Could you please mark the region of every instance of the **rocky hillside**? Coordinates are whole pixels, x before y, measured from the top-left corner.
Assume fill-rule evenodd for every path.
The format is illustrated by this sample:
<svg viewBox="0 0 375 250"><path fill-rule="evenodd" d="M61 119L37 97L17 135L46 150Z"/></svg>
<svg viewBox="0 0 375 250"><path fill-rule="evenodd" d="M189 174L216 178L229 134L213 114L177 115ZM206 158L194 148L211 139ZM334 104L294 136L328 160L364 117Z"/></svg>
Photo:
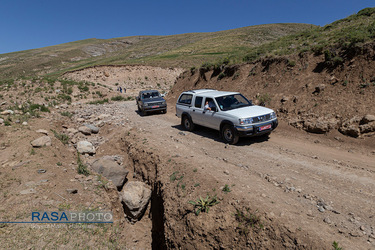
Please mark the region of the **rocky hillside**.
<svg viewBox="0 0 375 250"><path fill-rule="evenodd" d="M173 104L182 90L209 88L231 91L238 91L244 94L256 104L265 105L276 110L279 117L287 122L292 126L314 133L327 133L332 130L337 130L346 135L354 137L364 137L373 136L375 131L375 82L375 64L373 60L375 56L375 43L368 43L363 46L362 50L353 52L353 56L336 65L330 64L325 56L307 52L285 57L271 57L260 59L251 63L239 65L203 66L198 69L193 69L181 75L168 96Z"/></svg>

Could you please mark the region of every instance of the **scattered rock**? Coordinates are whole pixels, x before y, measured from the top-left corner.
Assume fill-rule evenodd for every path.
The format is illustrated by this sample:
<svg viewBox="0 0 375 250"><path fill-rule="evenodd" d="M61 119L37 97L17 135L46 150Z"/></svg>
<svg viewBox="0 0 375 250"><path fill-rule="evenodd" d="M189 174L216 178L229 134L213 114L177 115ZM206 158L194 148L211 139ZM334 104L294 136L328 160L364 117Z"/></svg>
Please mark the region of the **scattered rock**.
<svg viewBox="0 0 375 250"><path fill-rule="evenodd" d="M354 125L350 125L348 126L341 126L339 129L339 130L342 134L346 135L357 138L360 134L360 130L358 126Z"/></svg>
<svg viewBox="0 0 375 250"><path fill-rule="evenodd" d="M282 103L288 102L290 99L291 98L285 96L283 97L282 98L280 101Z"/></svg>
<svg viewBox="0 0 375 250"><path fill-rule="evenodd" d="M1 114L2 115L13 115L14 113L14 111L12 110L4 110L6 111L2 111Z"/></svg>
<svg viewBox="0 0 375 250"><path fill-rule="evenodd" d="M375 115L372 115L368 114L366 115L361 119L360 124L361 125L373 122L375 122Z"/></svg>
<svg viewBox="0 0 375 250"><path fill-rule="evenodd" d="M82 154L95 154L96 152L95 148L92 144L91 142L85 141L80 141L78 142L76 147L78 152Z"/></svg>
<svg viewBox="0 0 375 250"><path fill-rule="evenodd" d="M328 224L331 224L332 223L329 217L326 217L326 219L325 217L323 221Z"/></svg>
<svg viewBox="0 0 375 250"><path fill-rule="evenodd" d="M92 163L92 169L99 174L103 175L105 177L109 180L111 180L114 185L118 188L122 187L127 176L129 172L129 171L124 168L124 167L119 165L113 158L106 156L96 160Z"/></svg>
<svg viewBox="0 0 375 250"><path fill-rule="evenodd" d="M97 119L99 120L103 120L103 119L111 117L111 115L107 114L102 114L98 116Z"/></svg>
<svg viewBox="0 0 375 250"><path fill-rule="evenodd" d="M318 84L320 85L316 86L314 91L313 94L319 94L320 93L325 89L326 85L324 84Z"/></svg>
<svg viewBox="0 0 375 250"><path fill-rule="evenodd" d="M91 135L92 132L90 128L86 126L82 126L78 128L78 131L85 135Z"/></svg>
<svg viewBox="0 0 375 250"><path fill-rule="evenodd" d="M78 191L77 189L66 189L67 193L71 194L75 194L79 192Z"/></svg>
<svg viewBox="0 0 375 250"><path fill-rule="evenodd" d="M33 194L37 192L34 188L29 188L31 189L28 189L20 191L20 194Z"/></svg>
<svg viewBox="0 0 375 250"><path fill-rule="evenodd" d="M4 119L0 118L0 125L4 123Z"/></svg>
<svg viewBox="0 0 375 250"><path fill-rule="evenodd" d="M14 170L31 162L31 160L26 160L28 161L24 161L20 162L12 167L12 170Z"/></svg>
<svg viewBox="0 0 375 250"><path fill-rule="evenodd" d="M77 129L73 128L68 128L67 130L67 134L68 133L73 135L79 132Z"/></svg>
<svg viewBox="0 0 375 250"><path fill-rule="evenodd" d="M96 126L91 124L85 124L85 126L91 129L91 133L95 134L99 133L99 127Z"/></svg>
<svg viewBox="0 0 375 250"><path fill-rule="evenodd" d="M43 129L39 129L35 131L38 133L41 133L47 135L48 135L48 131Z"/></svg>
<svg viewBox="0 0 375 250"><path fill-rule="evenodd" d="M365 124L359 126L359 129L361 133L366 133L375 132L375 121L373 122L372 122Z"/></svg>
<svg viewBox="0 0 375 250"><path fill-rule="evenodd" d="M129 181L124 187L120 195L120 199L124 205L126 215L135 220L140 218L143 214L150 200L151 196L151 190L145 183L138 181Z"/></svg>
<svg viewBox="0 0 375 250"><path fill-rule="evenodd" d="M31 142L31 144L33 147L37 147L50 146L52 145L51 138L48 136L43 136L39 138L38 138Z"/></svg>

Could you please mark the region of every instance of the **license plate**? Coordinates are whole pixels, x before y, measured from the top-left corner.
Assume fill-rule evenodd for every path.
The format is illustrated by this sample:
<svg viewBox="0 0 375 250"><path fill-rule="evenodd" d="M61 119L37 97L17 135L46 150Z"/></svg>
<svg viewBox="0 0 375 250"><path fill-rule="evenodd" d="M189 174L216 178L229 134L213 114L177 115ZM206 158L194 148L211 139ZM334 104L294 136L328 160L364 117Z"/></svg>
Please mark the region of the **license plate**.
<svg viewBox="0 0 375 250"><path fill-rule="evenodd" d="M160 106L152 106L152 108L158 108Z"/></svg>
<svg viewBox="0 0 375 250"><path fill-rule="evenodd" d="M259 131L267 130L268 129L272 129L270 128L272 127L270 123L269 125L263 126L259 128Z"/></svg>

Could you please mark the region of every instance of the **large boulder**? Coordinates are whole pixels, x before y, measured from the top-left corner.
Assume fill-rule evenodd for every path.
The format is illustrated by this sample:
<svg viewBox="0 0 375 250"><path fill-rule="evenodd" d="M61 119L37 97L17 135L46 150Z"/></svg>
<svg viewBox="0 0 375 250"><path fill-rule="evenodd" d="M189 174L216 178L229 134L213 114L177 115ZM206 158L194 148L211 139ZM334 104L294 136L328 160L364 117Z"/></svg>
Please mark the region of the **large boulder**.
<svg viewBox="0 0 375 250"><path fill-rule="evenodd" d="M132 219L138 220L144 213L151 198L151 190L145 183L137 181L130 181L126 183L123 189L120 193L120 198L124 205L125 213Z"/></svg>
<svg viewBox="0 0 375 250"><path fill-rule="evenodd" d="M118 188L122 187L127 176L129 172L128 170L127 170L116 162L113 157L107 157L105 156L94 161L91 166L94 171L102 175L113 182L112 183Z"/></svg>
<svg viewBox="0 0 375 250"><path fill-rule="evenodd" d="M95 147L92 145L93 144L87 141L80 141L78 142L76 147L78 152L82 154L95 154L96 152Z"/></svg>
<svg viewBox="0 0 375 250"><path fill-rule="evenodd" d="M48 136L44 136L40 137L32 141L31 144L33 147L37 147L50 146L52 145L51 138Z"/></svg>
<svg viewBox="0 0 375 250"><path fill-rule="evenodd" d="M360 129L359 129L358 125L351 124L353 125L344 126L340 127L339 131L343 134L346 135L353 137L359 137L360 133Z"/></svg>
<svg viewBox="0 0 375 250"><path fill-rule="evenodd" d="M367 124L373 122L375 122L375 116L373 115L367 114L369 115L366 115L361 119L360 124L361 125Z"/></svg>
<svg viewBox="0 0 375 250"><path fill-rule="evenodd" d="M320 134L329 132L332 129L336 128L338 124L338 121L335 119L317 119L319 120L311 121L305 121L304 124L304 129L309 132L313 133L317 133Z"/></svg>
<svg viewBox="0 0 375 250"><path fill-rule="evenodd" d="M370 122L359 126L360 132L362 133L366 133L375 132L375 120L374 122Z"/></svg>

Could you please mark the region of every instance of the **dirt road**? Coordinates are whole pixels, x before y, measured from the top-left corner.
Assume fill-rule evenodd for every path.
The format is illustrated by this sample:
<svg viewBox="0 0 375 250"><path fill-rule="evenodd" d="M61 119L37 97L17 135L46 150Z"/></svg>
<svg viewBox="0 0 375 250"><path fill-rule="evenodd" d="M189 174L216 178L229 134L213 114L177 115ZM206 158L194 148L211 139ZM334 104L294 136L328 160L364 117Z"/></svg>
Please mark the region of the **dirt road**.
<svg viewBox="0 0 375 250"><path fill-rule="evenodd" d="M199 127L193 132L184 131L179 120L174 114L174 108L170 107L167 115L157 114L142 117L137 113L134 102L115 103L120 107L105 106L108 110L112 109L121 110L119 117L126 117L129 126L137 129L147 143L147 147L153 148L158 155L169 155L180 162L185 162L187 169L195 169L204 174L199 178L204 179L206 174L214 178L222 187L227 183L238 198L265 212L269 218L285 225L290 231L304 231L316 240L328 243L338 242L347 249L368 249L375 248L375 178L375 147L366 146L364 141L349 140L340 134L327 136L309 134L294 129L282 123L269 138L241 139L238 145L225 145L220 139L217 131Z"/></svg>

